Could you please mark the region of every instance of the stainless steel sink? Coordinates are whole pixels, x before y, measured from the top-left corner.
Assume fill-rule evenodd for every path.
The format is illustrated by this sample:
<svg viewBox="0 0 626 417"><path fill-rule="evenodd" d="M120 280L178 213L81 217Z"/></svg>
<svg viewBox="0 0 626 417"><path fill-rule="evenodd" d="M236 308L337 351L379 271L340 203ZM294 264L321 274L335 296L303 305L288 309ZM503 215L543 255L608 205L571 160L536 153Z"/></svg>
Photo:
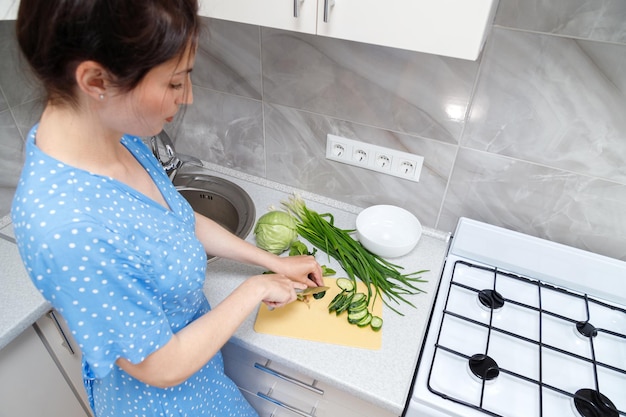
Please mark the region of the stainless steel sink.
<svg viewBox="0 0 626 417"><path fill-rule="evenodd" d="M198 174L179 174L174 177L173 183L182 195L191 205L195 211L210 218L241 238L245 239L253 228L255 220L255 207L252 200L245 190L230 181L214 176ZM209 262L217 258L209 254Z"/></svg>

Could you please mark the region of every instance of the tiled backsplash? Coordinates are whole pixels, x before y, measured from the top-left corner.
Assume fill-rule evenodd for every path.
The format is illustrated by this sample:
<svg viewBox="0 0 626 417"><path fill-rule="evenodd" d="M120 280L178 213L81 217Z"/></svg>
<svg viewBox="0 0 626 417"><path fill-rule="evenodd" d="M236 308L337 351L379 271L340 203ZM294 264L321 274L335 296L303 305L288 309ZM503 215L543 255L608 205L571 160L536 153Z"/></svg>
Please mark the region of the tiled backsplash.
<svg viewBox="0 0 626 417"><path fill-rule="evenodd" d="M206 19L207 25L194 71L194 105L187 108L182 122L168 131L174 136L177 150L205 160L364 207L380 203L398 204L410 210L427 226L452 232L459 216L466 216L626 260L626 20L626 2L607 0L500 0L496 21L480 60L473 62L241 24ZM22 86L13 59L0 61L0 140L3 145L0 212L7 212L25 131L37 116L36 88ZM426 159L419 184L325 160L325 140L330 133L419 154ZM0 23L2 57L15 55L11 38L12 22Z"/></svg>

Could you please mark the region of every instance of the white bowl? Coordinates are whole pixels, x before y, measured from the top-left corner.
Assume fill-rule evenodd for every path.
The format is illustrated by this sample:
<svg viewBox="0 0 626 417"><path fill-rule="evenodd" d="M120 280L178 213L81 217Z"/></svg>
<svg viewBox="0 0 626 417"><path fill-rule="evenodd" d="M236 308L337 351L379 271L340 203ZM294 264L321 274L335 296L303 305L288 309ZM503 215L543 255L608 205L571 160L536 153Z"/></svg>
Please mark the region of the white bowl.
<svg viewBox="0 0 626 417"><path fill-rule="evenodd" d="M360 243L371 252L382 257L389 258L399 257L407 254L417 245L422 233L422 226L416 217L408 211L400 207L389 205L376 205L367 208L360 212L356 220L357 237Z"/></svg>

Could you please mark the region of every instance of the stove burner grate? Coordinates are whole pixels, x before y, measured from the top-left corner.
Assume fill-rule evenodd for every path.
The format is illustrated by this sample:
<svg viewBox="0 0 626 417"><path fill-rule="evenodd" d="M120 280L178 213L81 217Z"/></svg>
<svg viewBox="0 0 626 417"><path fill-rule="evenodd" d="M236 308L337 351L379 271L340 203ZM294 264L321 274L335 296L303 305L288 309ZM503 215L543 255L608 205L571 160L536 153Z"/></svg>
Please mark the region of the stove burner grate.
<svg viewBox="0 0 626 417"><path fill-rule="evenodd" d="M609 398L602 394L598 373L600 368L605 372L615 373L626 380L626 368L616 363L603 362L605 357L596 358L595 343L596 336L611 337L622 343L626 343L626 334L619 331L597 327L590 323L590 306L596 309L608 309L626 318L626 309L604 303L585 294L576 293L544 283L538 280L487 266L473 264L462 260L456 260L454 266L433 355L437 356L439 352L447 352L443 357L449 354L465 360L474 375L481 383L479 399L470 401L444 388L434 388L430 381L433 377L433 366L435 359L430 363L428 390L443 398L492 416L501 416L483 406L487 399L495 391L486 389L487 383L505 375L507 380L519 380L526 384L533 384L539 388L540 392L550 392L556 395L568 397L576 411L582 417L626 417L626 409L614 405ZM493 358L484 354L468 355L443 343L441 338L443 325L447 317L452 317L456 320L460 320L467 326L485 328L485 352L490 352L492 334L504 335L536 346L539 352L537 365L540 369L545 354L562 355L576 361L589 363L593 369L595 385L593 389L586 388L574 392L552 385L545 380L540 371L537 378L522 375L504 367L500 367ZM536 341L514 331L499 328L493 317L505 303L509 303L516 308L537 313L539 327L544 326L542 317L547 316L571 324L583 336L588 338L592 354L590 358L583 357L576 353L567 351L543 341L541 335ZM541 306L542 294L546 291L552 291L581 301L586 305L587 319L583 320L566 317ZM453 287L465 291L474 292L482 305L487 308L489 316L486 321L464 316L461 311L453 311L448 305L450 298L450 291ZM536 289L540 301L538 306L529 305L517 300L508 298L495 291L498 277L512 280L524 286L529 285ZM457 267L473 269L488 273L493 285L480 285L483 289L472 286L469 280L454 280ZM537 415L544 417L544 401L540 394ZM494 290L484 290L488 286Z"/></svg>
<svg viewBox="0 0 626 417"><path fill-rule="evenodd" d="M591 389L579 389L574 395L574 403L577 410L581 415L583 417L618 417L618 412L615 406L608 398L598 391Z"/></svg>

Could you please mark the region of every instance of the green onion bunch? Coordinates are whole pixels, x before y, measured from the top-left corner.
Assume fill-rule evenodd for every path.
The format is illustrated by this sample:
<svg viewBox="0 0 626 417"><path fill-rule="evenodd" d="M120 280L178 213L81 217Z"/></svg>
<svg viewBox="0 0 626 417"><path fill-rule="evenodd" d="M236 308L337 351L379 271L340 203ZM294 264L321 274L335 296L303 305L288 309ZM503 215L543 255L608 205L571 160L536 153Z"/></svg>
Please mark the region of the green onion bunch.
<svg viewBox="0 0 626 417"><path fill-rule="evenodd" d="M356 286L356 277L366 284L368 291L368 303L373 295L374 300L380 296L385 304L398 314L403 315L389 303L393 301L396 306L402 303L415 307L405 296L425 292L414 285L425 281L419 276L427 270L405 274L401 273L402 267L394 264L383 258L370 252L351 236L354 230L345 230L334 226L334 218L331 213L320 214L308 208L302 198L292 195L288 200L281 203L295 219L298 234L315 246L337 260Z"/></svg>

